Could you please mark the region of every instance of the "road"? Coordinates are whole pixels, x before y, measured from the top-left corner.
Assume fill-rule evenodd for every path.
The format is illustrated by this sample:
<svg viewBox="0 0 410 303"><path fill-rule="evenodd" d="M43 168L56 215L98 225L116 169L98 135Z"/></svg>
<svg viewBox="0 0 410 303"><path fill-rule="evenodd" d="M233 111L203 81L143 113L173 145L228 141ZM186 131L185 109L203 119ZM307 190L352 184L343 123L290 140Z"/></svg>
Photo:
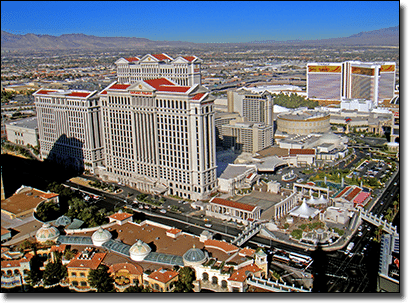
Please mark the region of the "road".
<svg viewBox="0 0 410 303"><path fill-rule="evenodd" d="M373 292L376 290L375 281L377 274L379 251L379 245L371 239L374 237L375 227L363 221L362 226L362 236L358 236L358 231L351 240L355 245L352 251L352 255L346 254L342 251L335 251L326 253L327 261L326 275L327 279L327 287L329 292ZM222 224L212 221L212 226L208 228L204 225L208 223L201 218L193 215L188 215L168 211L164 214L160 213L160 209L139 209L137 205L125 200L121 195L104 193L105 199L97 202L97 206L112 210L117 207L122 207L126 205L133 206L137 219L149 219L169 226L173 226L187 232L198 235L205 229L212 231L215 235L215 239L229 241L241 232L241 229L232 224ZM371 210L373 214L381 214L391 207L394 200L399 192L400 181L398 172L387 186L377 202ZM254 248L260 246L273 247L289 251L307 255L311 255L311 253L305 250L293 246L257 236L253 236L245 245ZM101 195L101 191L68 182L66 184L78 189L83 190L97 195ZM311 274L311 267L306 272Z"/></svg>

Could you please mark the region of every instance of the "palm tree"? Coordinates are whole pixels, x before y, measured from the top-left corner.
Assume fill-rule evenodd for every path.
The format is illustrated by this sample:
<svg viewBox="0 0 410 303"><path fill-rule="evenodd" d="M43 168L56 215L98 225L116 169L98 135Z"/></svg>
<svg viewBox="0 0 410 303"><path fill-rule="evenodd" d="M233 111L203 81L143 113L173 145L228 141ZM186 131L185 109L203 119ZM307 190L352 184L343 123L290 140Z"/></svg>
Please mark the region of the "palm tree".
<svg viewBox="0 0 410 303"><path fill-rule="evenodd" d="M393 211L390 207L387 211L386 216L387 217L385 217L388 222L391 222L393 218Z"/></svg>

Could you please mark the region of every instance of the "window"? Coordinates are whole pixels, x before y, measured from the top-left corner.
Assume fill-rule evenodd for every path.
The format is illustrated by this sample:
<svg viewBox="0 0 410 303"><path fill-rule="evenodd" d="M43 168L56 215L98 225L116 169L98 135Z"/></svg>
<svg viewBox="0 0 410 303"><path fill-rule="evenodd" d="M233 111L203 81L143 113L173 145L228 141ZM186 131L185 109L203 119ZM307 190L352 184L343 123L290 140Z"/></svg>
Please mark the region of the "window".
<svg viewBox="0 0 410 303"><path fill-rule="evenodd" d="M81 281L80 284L82 286L87 286L87 282L83 281Z"/></svg>

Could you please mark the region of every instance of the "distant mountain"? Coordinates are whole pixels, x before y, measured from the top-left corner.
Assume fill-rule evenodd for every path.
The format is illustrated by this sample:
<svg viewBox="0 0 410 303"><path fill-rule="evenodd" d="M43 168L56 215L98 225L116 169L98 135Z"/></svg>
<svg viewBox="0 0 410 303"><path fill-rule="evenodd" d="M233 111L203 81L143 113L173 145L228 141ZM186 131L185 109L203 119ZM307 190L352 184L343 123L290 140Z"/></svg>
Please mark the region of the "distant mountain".
<svg viewBox="0 0 410 303"><path fill-rule="evenodd" d="M206 43L197 43L178 41L153 41L145 38L127 37L100 37L82 34L66 34L59 36L29 34L21 35L15 35L1 30L1 50L29 50L33 51L46 50L67 50L80 49L84 50L107 49L146 48L169 47L196 47L210 45ZM358 45L368 46L372 45L379 46L399 46L399 26L366 32L362 32L348 37L315 40L300 40L278 41L258 41L246 43L222 43L224 44L213 43L212 48L219 45L254 44L288 44L297 45L301 44L306 45Z"/></svg>

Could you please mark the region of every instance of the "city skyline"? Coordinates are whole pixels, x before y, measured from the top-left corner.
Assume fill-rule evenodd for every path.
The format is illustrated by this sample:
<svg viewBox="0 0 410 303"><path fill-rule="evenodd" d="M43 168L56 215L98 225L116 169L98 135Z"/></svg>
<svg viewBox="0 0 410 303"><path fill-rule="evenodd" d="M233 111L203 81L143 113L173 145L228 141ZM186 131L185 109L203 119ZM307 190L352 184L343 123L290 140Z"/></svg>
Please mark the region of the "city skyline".
<svg viewBox="0 0 410 303"><path fill-rule="evenodd" d="M347 37L362 32L397 26L399 22L400 1L327 1L323 2L317 1L230 2L206 1L193 2L173 1L169 2L159 1L112 2L106 1L97 3L88 1L77 2L41 1L36 2L2 1L1 24L2 30L15 34L34 34L59 36L63 34L79 33L103 37L134 37L160 41L181 41L203 43L219 43L246 42L270 40L282 41L293 40L310 40Z"/></svg>

